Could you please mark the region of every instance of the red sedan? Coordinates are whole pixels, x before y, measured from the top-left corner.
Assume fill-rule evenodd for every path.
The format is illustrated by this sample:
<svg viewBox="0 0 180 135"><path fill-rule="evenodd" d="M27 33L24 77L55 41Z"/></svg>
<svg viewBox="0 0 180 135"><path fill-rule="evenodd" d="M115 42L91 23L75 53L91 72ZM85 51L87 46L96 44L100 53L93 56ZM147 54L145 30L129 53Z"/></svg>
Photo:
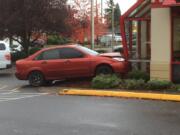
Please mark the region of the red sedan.
<svg viewBox="0 0 180 135"><path fill-rule="evenodd" d="M100 54L94 51L79 45L65 45L67 46L62 46L43 49L25 59L20 60L16 62L16 77L21 80L29 80L30 85L34 86L38 86L42 85L47 82L51 82L54 80L58 80L70 78L83 77L92 77L99 74L113 74L111 73L123 74L127 72L128 67L128 63L124 60L120 54L121 53L112 53Z"/></svg>

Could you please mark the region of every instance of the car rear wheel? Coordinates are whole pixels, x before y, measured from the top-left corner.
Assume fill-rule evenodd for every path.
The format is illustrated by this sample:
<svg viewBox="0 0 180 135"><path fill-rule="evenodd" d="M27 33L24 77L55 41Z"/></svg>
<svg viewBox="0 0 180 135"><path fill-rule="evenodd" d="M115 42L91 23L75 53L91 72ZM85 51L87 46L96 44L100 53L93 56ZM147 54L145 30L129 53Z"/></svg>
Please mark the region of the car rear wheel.
<svg viewBox="0 0 180 135"><path fill-rule="evenodd" d="M43 85L45 80L44 81L44 77L42 73L38 71L33 71L35 72L30 73L29 78L29 84L32 86L37 87Z"/></svg>
<svg viewBox="0 0 180 135"><path fill-rule="evenodd" d="M111 67L107 65L102 65L98 67L97 67L96 71L96 75L105 74L103 75L113 74L113 71Z"/></svg>

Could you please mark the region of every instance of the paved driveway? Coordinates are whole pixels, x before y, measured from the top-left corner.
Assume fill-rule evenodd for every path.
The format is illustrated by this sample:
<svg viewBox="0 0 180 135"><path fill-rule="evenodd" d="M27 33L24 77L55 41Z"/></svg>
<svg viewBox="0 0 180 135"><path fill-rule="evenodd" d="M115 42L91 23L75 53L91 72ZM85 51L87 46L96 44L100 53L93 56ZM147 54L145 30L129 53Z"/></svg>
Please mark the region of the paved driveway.
<svg viewBox="0 0 180 135"><path fill-rule="evenodd" d="M39 89L44 89L44 87L36 88L28 86L27 82L16 80L11 71L0 74L0 134L5 135L179 135L180 131L180 103L173 102L155 101L136 100L115 98L91 97L67 96L63 96L51 95ZM53 89L56 87L48 87L48 89Z"/></svg>

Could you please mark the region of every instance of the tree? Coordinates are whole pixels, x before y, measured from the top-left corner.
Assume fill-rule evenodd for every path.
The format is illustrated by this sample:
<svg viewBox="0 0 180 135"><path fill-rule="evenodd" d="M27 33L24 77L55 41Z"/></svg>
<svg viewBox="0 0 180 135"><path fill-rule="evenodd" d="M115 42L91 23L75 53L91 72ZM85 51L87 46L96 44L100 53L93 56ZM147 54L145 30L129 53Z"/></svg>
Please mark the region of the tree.
<svg viewBox="0 0 180 135"><path fill-rule="evenodd" d="M109 0L107 3L107 8L105 10L105 17L107 24L109 28L110 30L112 26L112 10L114 6L114 1L113 0Z"/></svg>
<svg viewBox="0 0 180 135"><path fill-rule="evenodd" d="M0 35L6 37L11 37L18 42L24 47L26 54L28 54L29 46L38 39L42 32L43 33L66 33L68 29L68 27L66 24L66 20L68 16L66 1L67 0L0 0L0 10L1 8L0 17ZM32 35L35 35L35 37L32 41Z"/></svg>
<svg viewBox="0 0 180 135"><path fill-rule="evenodd" d="M78 43L79 42L83 43L85 39L86 39L89 34L89 31L88 31L90 23L90 17L91 5L89 0L71 0L71 4L72 8L75 12L74 11L74 15L72 19L75 20L73 26L77 26L73 28L74 32L73 32L74 34L72 35L74 40L75 39Z"/></svg>
<svg viewBox="0 0 180 135"><path fill-rule="evenodd" d="M121 12L118 2L115 7L114 14L114 25L116 30L120 30L120 20Z"/></svg>
<svg viewBox="0 0 180 135"><path fill-rule="evenodd" d="M117 32L117 28L119 31L120 19L121 13L120 8L118 3L115 5L113 0L109 0L107 3L107 7L108 6L105 10L105 16L108 26L109 29L112 29L112 14L113 10L112 10L114 7L114 25Z"/></svg>
<svg viewBox="0 0 180 135"><path fill-rule="evenodd" d="M73 28L73 32L72 37L75 41L82 43L86 42L90 42L91 36L91 26L90 22L91 10L91 5L90 0L71 0L72 10L71 8L72 17L70 23L71 21L71 26L77 26ZM107 30L106 24L102 23L102 21L98 16L98 11L96 8L96 16L94 17L95 21L95 36L97 39L98 35L104 35L102 34L106 33L106 28ZM97 7L98 9L98 6Z"/></svg>

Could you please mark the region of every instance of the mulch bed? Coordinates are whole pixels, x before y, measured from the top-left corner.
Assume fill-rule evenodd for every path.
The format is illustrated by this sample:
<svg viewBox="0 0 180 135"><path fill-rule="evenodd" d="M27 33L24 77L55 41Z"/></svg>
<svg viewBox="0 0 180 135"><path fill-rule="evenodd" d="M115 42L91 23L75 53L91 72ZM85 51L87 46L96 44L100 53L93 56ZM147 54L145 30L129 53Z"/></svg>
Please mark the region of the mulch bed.
<svg viewBox="0 0 180 135"><path fill-rule="evenodd" d="M61 87L77 88L91 88L91 80L93 79L87 78L80 78L76 79L72 79L61 81L54 82L56 83L54 85Z"/></svg>
<svg viewBox="0 0 180 135"><path fill-rule="evenodd" d="M54 86L62 87L71 88L76 88L85 89L83 88L90 89L94 89L91 86L91 84L92 78L77 78L79 79L75 78L77 79L70 79L62 81L59 81L55 82ZM119 88L114 88L112 89L105 89L108 90L120 91L139 92L143 92L154 93L173 94L180 94L180 91L174 90L128 90L124 89L122 90ZM102 90L104 89L100 89L98 90Z"/></svg>

